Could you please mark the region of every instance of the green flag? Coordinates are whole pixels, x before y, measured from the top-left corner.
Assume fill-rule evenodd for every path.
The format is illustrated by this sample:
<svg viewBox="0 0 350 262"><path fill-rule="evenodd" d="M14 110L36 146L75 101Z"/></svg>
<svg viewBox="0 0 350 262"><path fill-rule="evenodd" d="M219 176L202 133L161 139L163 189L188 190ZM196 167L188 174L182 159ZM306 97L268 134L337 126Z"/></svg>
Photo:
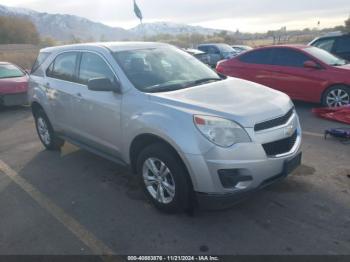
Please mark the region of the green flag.
<svg viewBox="0 0 350 262"><path fill-rule="evenodd" d="M136 2L136 0L134 0L134 12L135 14L140 20L142 23L142 19L143 19L141 11Z"/></svg>

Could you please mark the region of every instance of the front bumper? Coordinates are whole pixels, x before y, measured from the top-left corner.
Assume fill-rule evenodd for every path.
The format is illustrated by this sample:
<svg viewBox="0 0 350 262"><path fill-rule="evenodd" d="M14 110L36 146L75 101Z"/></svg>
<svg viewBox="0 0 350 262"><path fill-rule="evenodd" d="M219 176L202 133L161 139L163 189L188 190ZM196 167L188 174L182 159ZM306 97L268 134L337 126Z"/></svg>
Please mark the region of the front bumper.
<svg viewBox="0 0 350 262"><path fill-rule="evenodd" d="M246 128L246 129L253 142L237 144L229 148L214 147L207 152L201 155L192 155L188 154L185 156L186 162L192 181L194 189L197 195L198 202L211 202L219 208L227 204L231 205L240 200L250 193L287 176L290 171L285 170L286 164L299 156L302 137L299 119L295 113L285 125L259 132ZM282 153L276 150L276 155L269 154L266 145L290 138L295 137L288 151ZM222 176L223 172L226 177L231 177L234 182L231 187L223 182ZM292 136L288 135L291 130L288 128L292 125L295 128L293 132L297 136ZM277 146L281 145L277 142Z"/></svg>
<svg viewBox="0 0 350 262"><path fill-rule="evenodd" d="M284 179L300 164L302 156L301 151L293 158L297 160L296 165L293 166L292 169L287 168L285 165L281 173L270 177L260 183L259 187L249 189L247 190L243 190L232 193L218 194L196 193L196 198L197 202L201 208L210 209L223 209L231 207L245 199L255 192L260 190L270 185L278 182Z"/></svg>
<svg viewBox="0 0 350 262"><path fill-rule="evenodd" d="M23 93L7 94L0 94L0 105L5 106L13 106L22 105L28 103L28 97L27 92Z"/></svg>

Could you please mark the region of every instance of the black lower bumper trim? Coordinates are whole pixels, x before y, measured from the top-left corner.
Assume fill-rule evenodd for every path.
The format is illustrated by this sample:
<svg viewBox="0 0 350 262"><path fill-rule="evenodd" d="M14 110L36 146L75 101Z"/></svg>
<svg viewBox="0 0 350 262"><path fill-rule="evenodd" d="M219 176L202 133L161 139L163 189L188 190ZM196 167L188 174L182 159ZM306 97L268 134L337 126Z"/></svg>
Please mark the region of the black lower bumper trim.
<svg viewBox="0 0 350 262"><path fill-rule="evenodd" d="M248 190L243 190L235 193L221 194L211 194L201 193L197 192L196 195L198 204L200 208L213 210L217 210L229 208L233 206L242 201L248 197L253 193L262 189L270 185L278 182L282 180L288 176L288 174L292 172L297 167L301 164L302 153L300 152L290 161L285 163L283 170L280 174L273 176L265 180L256 188Z"/></svg>

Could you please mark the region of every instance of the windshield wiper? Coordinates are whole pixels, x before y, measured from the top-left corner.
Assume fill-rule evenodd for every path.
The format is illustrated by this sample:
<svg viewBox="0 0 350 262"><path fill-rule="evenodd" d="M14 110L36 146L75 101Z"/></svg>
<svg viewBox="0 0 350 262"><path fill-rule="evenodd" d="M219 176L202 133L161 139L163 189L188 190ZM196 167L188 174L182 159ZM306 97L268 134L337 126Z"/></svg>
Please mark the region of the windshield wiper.
<svg viewBox="0 0 350 262"><path fill-rule="evenodd" d="M177 90L191 87L210 82L223 80L220 78L202 78L204 79L199 79L194 81L182 83L174 83L174 81L171 81L164 83L152 86L145 88L149 91L147 92L162 92L173 91Z"/></svg>
<svg viewBox="0 0 350 262"><path fill-rule="evenodd" d="M202 78L204 79L200 79L192 82L191 84L197 85L206 83L215 81L219 81L223 79L220 78Z"/></svg>

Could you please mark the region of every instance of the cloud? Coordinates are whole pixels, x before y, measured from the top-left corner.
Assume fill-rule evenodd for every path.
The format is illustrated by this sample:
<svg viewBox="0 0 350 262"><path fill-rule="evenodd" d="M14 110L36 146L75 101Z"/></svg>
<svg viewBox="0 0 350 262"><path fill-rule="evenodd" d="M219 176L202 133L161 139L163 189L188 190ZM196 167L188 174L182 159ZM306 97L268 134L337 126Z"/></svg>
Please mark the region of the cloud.
<svg viewBox="0 0 350 262"><path fill-rule="evenodd" d="M209 23L214 26L220 25L223 28L227 29L230 27L229 23L234 23L239 24L243 31L246 27L249 31L254 30L254 23L260 23L255 26L257 28L261 27L261 22L277 26L286 24L302 26L304 20L306 28L314 26L314 21L322 19L336 23L336 18L340 21L347 17L350 11L350 4L349 0L307 0L280 1L268 0L160 0L137 0L142 11L146 21L167 21L206 25ZM133 13L133 0L61 0L58 2L51 0L12 0L11 5L31 8L39 11L53 13L67 13L82 16L93 20L121 26L136 25L137 21ZM7 0L0 0L2 4L9 4ZM237 28L236 24L231 27ZM242 23L244 20L247 24Z"/></svg>

